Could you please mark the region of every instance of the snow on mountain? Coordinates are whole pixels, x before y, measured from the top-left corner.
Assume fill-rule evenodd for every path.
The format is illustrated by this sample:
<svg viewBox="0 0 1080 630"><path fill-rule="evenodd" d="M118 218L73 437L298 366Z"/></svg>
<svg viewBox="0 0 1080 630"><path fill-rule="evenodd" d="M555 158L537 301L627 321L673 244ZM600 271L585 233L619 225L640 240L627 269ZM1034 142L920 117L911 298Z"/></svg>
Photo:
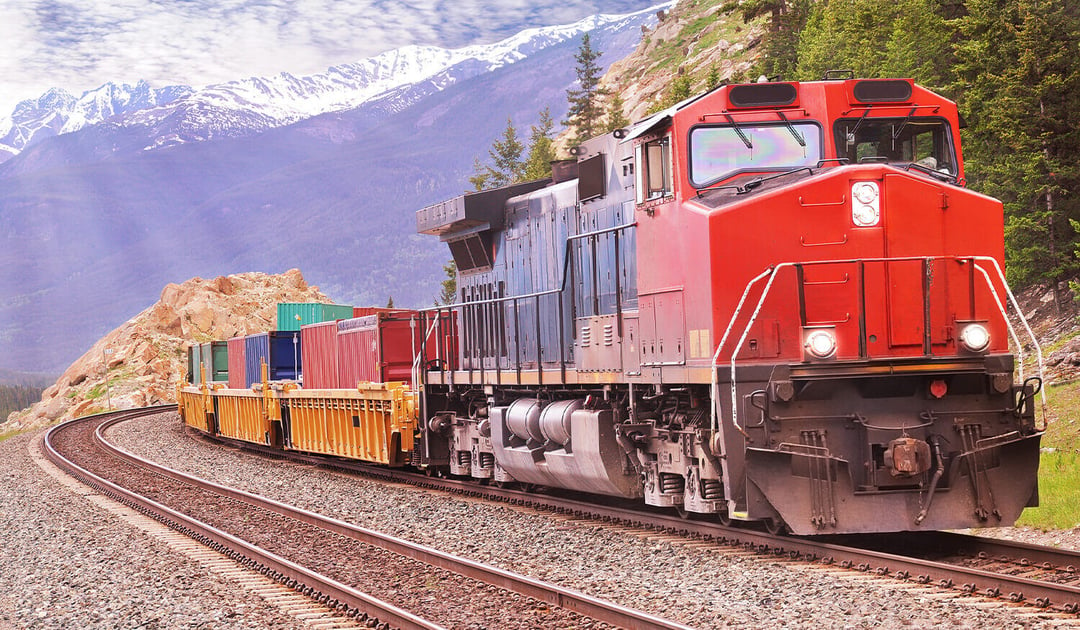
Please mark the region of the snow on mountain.
<svg viewBox="0 0 1080 630"><path fill-rule="evenodd" d="M439 91L457 82L511 64L548 47L599 28L625 28L628 22L650 23L660 6L629 14L594 16L566 25L528 29L499 42L456 49L409 45L354 63L333 66L323 73L300 77L284 72L272 77L254 77L213 85L196 90L182 85L153 89L144 80L133 86L108 83L77 98L61 89L51 89L40 97L19 102L10 118L0 118L0 163L46 137L75 131L111 119L120 125L148 127L150 141L145 150L222 137L242 137L286 125L320 114L348 110L374 100L398 97L408 100L409 87L423 85L426 90Z"/></svg>
<svg viewBox="0 0 1080 630"><path fill-rule="evenodd" d="M153 88L145 81L140 81L134 85L107 83L76 97L61 88L52 88L36 99L28 99L20 102L9 117L0 119L0 161L17 154L30 145L46 138L79 130L89 125L97 124L111 118L167 104L192 93L192 89L185 86L171 86L157 89Z"/></svg>

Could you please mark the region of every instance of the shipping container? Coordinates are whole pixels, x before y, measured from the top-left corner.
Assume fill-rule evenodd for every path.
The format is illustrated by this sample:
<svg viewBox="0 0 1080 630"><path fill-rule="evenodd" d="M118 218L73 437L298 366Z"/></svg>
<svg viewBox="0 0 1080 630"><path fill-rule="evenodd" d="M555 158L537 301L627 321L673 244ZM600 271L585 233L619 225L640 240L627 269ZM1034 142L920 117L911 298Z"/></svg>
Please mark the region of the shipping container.
<svg viewBox="0 0 1080 630"><path fill-rule="evenodd" d="M206 376L206 382L224 382L228 381L228 366L229 368L227 342L223 341L214 341L200 344L201 352L201 360L203 372Z"/></svg>
<svg viewBox="0 0 1080 630"><path fill-rule="evenodd" d="M299 381L302 373L302 361L300 331L272 331L248 336L245 340L245 387L249 387L262 379L261 363L265 362L269 369L269 381L288 380Z"/></svg>
<svg viewBox="0 0 1080 630"><path fill-rule="evenodd" d="M198 344L193 344L187 347L187 382L191 384L197 384L202 382L201 374L202 374L201 346Z"/></svg>
<svg viewBox="0 0 1080 630"><path fill-rule="evenodd" d="M409 313L414 312L407 309L403 309L379 307L353 307L352 312L352 318L358 318L381 313Z"/></svg>
<svg viewBox="0 0 1080 630"><path fill-rule="evenodd" d="M303 388L308 389L332 389L339 388L338 359L338 321L305 325L300 329L301 339L303 374Z"/></svg>
<svg viewBox="0 0 1080 630"><path fill-rule="evenodd" d="M311 324L350 318L353 317L353 307L348 305L327 304L319 303L278 303L277 308L277 323L279 331L299 331L302 326Z"/></svg>
<svg viewBox="0 0 1080 630"><path fill-rule="evenodd" d="M245 337L240 336L229 339L227 343L229 371L228 372L228 387L231 389L243 389L249 386L246 377L245 350Z"/></svg>
<svg viewBox="0 0 1080 630"><path fill-rule="evenodd" d="M397 311L381 313L338 322L338 343L339 385L343 388L353 388L360 382L388 382L399 381L411 383L414 358L421 348L421 339L426 333L419 314L415 311ZM429 337L425 355L425 364L441 356L456 357L456 347L450 348L456 336L453 325L454 319L446 312L439 325L434 327ZM425 326L431 328L431 321Z"/></svg>

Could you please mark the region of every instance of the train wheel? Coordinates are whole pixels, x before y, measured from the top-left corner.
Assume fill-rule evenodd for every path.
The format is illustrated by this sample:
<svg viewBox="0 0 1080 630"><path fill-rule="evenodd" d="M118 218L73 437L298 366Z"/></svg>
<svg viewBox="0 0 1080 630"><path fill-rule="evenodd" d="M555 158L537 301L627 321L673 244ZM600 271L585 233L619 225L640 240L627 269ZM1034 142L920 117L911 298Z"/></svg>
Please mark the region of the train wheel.
<svg viewBox="0 0 1080 630"><path fill-rule="evenodd" d="M733 520L728 512L725 509L724 511L717 513L718 520L721 525L725 527L731 527Z"/></svg>
<svg viewBox="0 0 1080 630"><path fill-rule="evenodd" d="M783 520L777 517L768 517L764 522L765 527L768 532L773 535L781 535L789 533L789 530L786 524Z"/></svg>
<svg viewBox="0 0 1080 630"><path fill-rule="evenodd" d="M691 517L691 513L686 510L684 504L674 504L674 508L679 517L685 520L689 520Z"/></svg>

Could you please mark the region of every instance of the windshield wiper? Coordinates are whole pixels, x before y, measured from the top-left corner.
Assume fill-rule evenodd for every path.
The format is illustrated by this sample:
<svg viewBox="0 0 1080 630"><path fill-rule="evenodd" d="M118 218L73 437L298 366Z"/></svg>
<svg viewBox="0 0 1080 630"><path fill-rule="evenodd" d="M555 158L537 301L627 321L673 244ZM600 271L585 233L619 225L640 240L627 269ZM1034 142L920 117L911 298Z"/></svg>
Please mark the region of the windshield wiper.
<svg viewBox="0 0 1080 630"><path fill-rule="evenodd" d="M752 150L753 146L751 140L748 138L737 124L734 119L729 113L724 115L738 136L747 148Z"/></svg>
<svg viewBox="0 0 1080 630"><path fill-rule="evenodd" d="M902 120L898 128L895 129L892 134L892 139L895 147L895 142L899 137L900 134L918 109L914 106L910 111L908 115Z"/></svg>
<svg viewBox="0 0 1080 630"><path fill-rule="evenodd" d="M904 169L909 171L913 169L926 174L935 179L953 184L957 184L958 180L957 176L951 174L951 173L940 171L925 165L917 162L912 162L903 167Z"/></svg>
<svg viewBox="0 0 1080 630"><path fill-rule="evenodd" d="M812 175L814 170L808 166L793 169L765 177L758 177L751 180L742 185L707 186L696 190L696 197L701 198L704 192L716 190L734 189L737 195L745 194L759 187L766 182L778 178L800 172L805 170Z"/></svg>
<svg viewBox="0 0 1080 630"><path fill-rule="evenodd" d="M806 141L798 132L794 126L782 111L777 111L777 113L780 118L785 124L788 130L794 137L800 146L806 148Z"/></svg>

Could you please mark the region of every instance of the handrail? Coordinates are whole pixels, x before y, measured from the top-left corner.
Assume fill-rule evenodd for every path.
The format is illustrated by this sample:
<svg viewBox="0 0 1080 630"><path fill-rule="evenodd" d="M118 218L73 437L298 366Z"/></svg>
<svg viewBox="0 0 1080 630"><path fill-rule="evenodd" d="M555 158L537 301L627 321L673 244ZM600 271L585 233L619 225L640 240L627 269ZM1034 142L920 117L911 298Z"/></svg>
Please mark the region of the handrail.
<svg viewBox="0 0 1080 630"><path fill-rule="evenodd" d="M997 307L1017 347L1021 365L1019 369L1022 377L1023 348L1007 315L1007 310L999 298L990 276L976 261L992 263L1000 281L1006 292L1036 351L1039 371L1039 379L1043 379L1045 369L1040 345L1017 302L996 259L988 256L907 256L851 259L840 259L778 263L771 266L748 282L714 354L711 367L713 388L712 430L719 432L718 415L716 409L718 401L718 371L720 354L732 331L750 292L763 279L768 278L757 304L732 352L730 361L731 399L732 404L731 417L733 425L743 436L747 435L739 423L738 416L736 368L736 358L758 316L779 271L786 268L814 265L902 262L907 261L926 261L937 259L962 261L970 259L974 268L982 273ZM1045 388L1041 388L1044 430L1046 425L1046 399Z"/></svg>
<svg viewBox="0 0 1080 630"><path fill-rule="evenodd" d="M515 302L526 299L537 299L537 320L539 324L539 298L546 296L566 293L571 270L571 242L594 237L615 232L617 238L618 233L638 226L637 221L567 236L563 253L562 266L563 272L561 282L558 288L539 291L527 294L507 296L456 303L451 305L431 307L418 311L424 313L440 310L444 308L453 309ZM537 346L537 363L539 367L542 352L541 341L538 334L536 342ZM615 269L617 292L622 288L619 284L619 269ZM617 294L616 298L617 308L621 311L621 296ZM479 361L483 366L483 356ZM468 326L464 320L461 325ZM498 361L496 356L496 366Z"/></svg>

